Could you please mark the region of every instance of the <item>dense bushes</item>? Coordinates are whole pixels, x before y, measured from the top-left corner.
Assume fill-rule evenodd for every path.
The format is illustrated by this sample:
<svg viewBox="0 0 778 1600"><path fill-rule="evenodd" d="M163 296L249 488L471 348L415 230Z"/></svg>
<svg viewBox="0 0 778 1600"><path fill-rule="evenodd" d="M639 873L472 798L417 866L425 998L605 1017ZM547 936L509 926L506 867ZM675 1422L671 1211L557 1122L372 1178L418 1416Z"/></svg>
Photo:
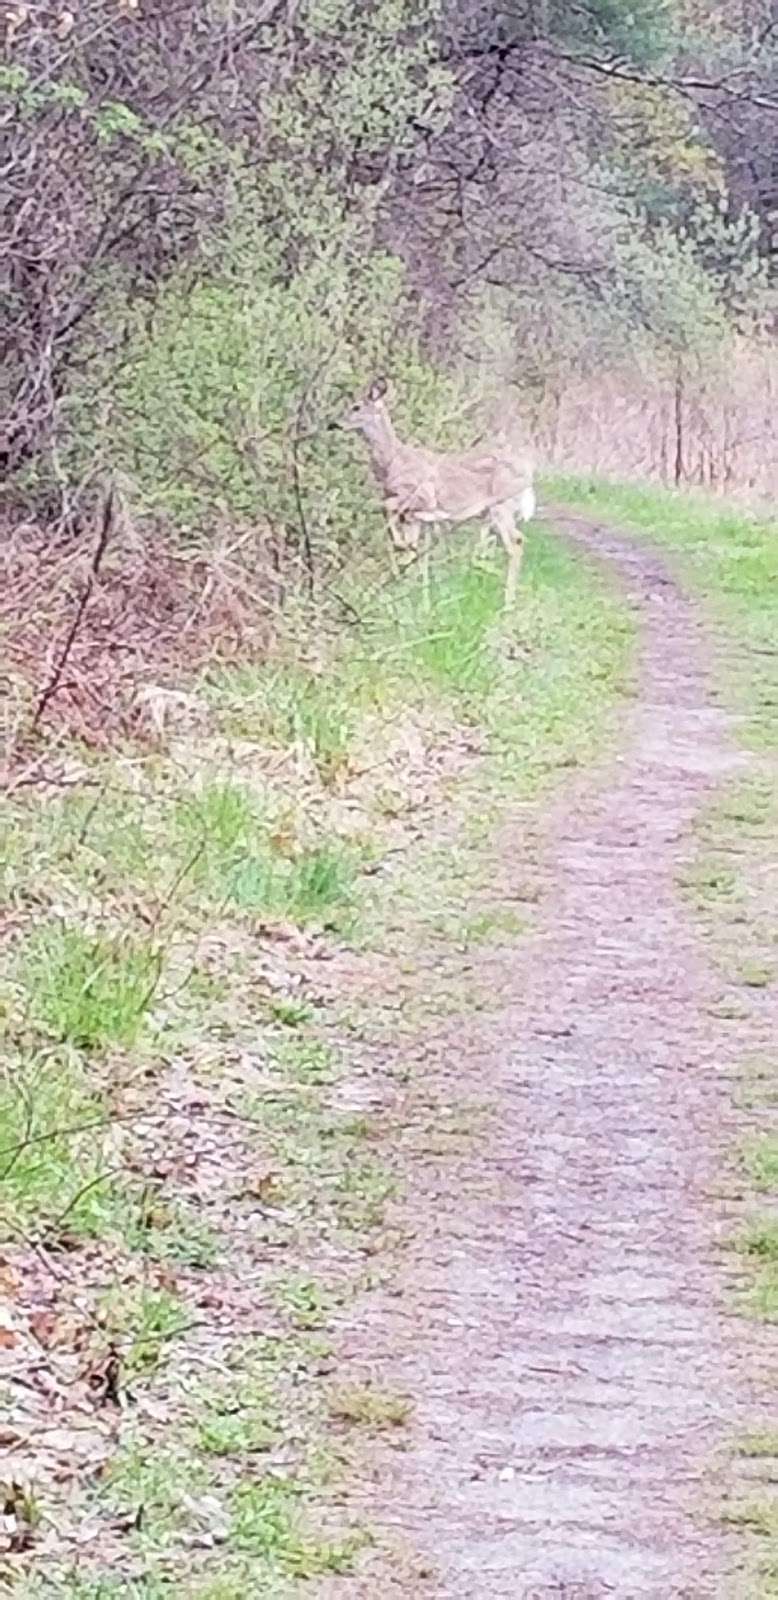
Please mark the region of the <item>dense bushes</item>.
<svg viewBox="0 0 778 1600"><path fill-rule="evenodd" d="M320 431L342 396L379 363L402 371L411 407L436 380L422 376L416 349L484 376L483 303L501 331L488 346L494 379L517 381L527 408L541 414L572 383L596 379L628 353L673 402L682 381L685 432L697 432L689 462L709 448L694 417L695 393L729 341L771 326L775 196L768 161L742 152L768 149L778 113L778 45L768 0L717 6L714 27L696 2L585 0L578 6L516 4L508 12L484 0L231 0L186 0L172 9L135 0L82 0L82 4L5 8L6 64L0 71L0 120L8 134L7 183L2 196L8 308L0 458L23 516L72 523L97 472L120 470L133 508L197 536L262 519L299 528L313 504L324 541L344 536L357 483L340 469L330 485L333 445ZM418 423L429 427L436 405L418 405ZM738 467L729 444L718 477Z"/></svg>
<svg viewBox="0 0 778 1600"><path fill-rule="evenodd" d="M377 370L403 368L398 420L439 431L449 412L459 409L457 379L440 375L423 359L409 331L408 295L400 262L375 253L362 269L357 304L348 256L336 248L322 249L319 259L285 283L246 235L232 245L222 273L190 284L185 273L175 274L160 294L151 319L136 318L117 362L102 356L96 340L70 413L69 470L75 478L86 472L97 442L102 459L120 472L125 499L135 512L193 542L212 541L217 534L272 527L298 546L303 533L312 540L315 559L334 554L364 522L366 454L331 427L356 392Z"/></svg>

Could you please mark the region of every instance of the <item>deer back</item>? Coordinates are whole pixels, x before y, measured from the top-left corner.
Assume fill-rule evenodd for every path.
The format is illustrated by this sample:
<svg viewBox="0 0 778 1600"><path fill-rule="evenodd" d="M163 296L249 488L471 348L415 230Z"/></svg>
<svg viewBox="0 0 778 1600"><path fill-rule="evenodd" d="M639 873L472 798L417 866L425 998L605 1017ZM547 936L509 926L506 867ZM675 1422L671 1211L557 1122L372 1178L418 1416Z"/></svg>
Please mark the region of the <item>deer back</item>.
<svg viewBox="0 0 778 1600"><path fill-rule="evenodd" d="M398 447L384 473L384 486L387 499L395 510L426 519L462 520L482 514L495 506L517 500L532 483L533 473L532 461L528 454L504 448L484 448L461 453L434 452L415 446L402 445Z"/></svg>

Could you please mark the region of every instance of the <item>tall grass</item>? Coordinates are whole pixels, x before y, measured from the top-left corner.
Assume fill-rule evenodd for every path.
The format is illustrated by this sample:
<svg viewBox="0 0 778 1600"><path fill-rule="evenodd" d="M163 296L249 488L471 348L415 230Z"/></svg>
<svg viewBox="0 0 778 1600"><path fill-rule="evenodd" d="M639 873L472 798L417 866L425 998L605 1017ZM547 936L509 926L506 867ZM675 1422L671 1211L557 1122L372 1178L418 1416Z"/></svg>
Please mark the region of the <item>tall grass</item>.
<svg viewBox="0 0 778 1600"><path fill-rule="evenodd" d="M136 1041L145 1017L151 1007L161 971L162 953L153 940L138 938L126 932L115 934L93 932L61 922L50 922L36 929L24 946L21 963L23 983L28 995L32 1016L57 1039L87 1050L112 1044L131 1045Z"/></svg>
<svg viewBox="0 0 778 1600"><path fill-rule="evenodd" d="M502 557L476 566L466 540L442 540L433 562L429 608L415 578L359 598L360 626L343 637L324 668L305 674L273 668L220 673L211 689L224 713L237 715L245 732L247 702L256 727L281 747L297 734L309 750L320 775L345 771L357 751L375 757L382 731L412 711L432 712L454 723L477 724L493 739L493 750L510 758L517 786L529 794L547 771L584 756L601 732L602 716L624 683L632 632L625 610L558 540L533 532L515 610L504 618Z"/></svg>

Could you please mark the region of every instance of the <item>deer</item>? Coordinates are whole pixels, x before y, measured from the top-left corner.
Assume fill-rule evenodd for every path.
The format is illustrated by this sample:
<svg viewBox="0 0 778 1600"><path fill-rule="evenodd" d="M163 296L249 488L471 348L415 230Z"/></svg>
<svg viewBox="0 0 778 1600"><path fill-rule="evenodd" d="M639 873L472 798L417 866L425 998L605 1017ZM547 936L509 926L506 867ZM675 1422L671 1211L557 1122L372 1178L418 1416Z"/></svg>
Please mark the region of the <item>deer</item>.
<svg viewBox="0 0 778 1600"><path fill-rule="evenodd" d="M503 431L482 445L460 453L440 452L398 439L387 403L388 381L380 376L334 426L361 434L367 442L373 473L381 491L393 550L416 553L423 534L423 585L426 600L429 594L430 526L440 523L456 524L485 517L489 520L481 541L482 548L491 528L501 539L507 558L504 604L507 610L514 604L523 551L523 530L516 523L527 524L535 514L534 465L530 452L510 442Z"/></svg>

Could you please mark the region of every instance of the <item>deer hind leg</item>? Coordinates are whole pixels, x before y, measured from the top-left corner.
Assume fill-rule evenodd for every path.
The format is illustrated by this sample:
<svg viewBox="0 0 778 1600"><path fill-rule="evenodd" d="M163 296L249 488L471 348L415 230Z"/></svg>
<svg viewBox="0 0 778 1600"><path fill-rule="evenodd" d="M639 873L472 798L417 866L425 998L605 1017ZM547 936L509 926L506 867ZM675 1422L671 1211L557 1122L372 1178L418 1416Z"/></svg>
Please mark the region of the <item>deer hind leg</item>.
<svg viewBox="0 0 778 1600"><path fill-rule="evenodd" d="M474 563L477 564L484 561L487 557L492 534L492 526L490 520L486 520L481 523L480 530L474 556Z"/></svg>
<svg viewBox="0 0 778 1600"><path fill-rule="evenodd" d="M419 532L422 540L422 553L421 557L422 567L422 588L423 606L425 611L429 611L431 606L430 581L430 565L432 534L430 526L425 522L417 532L417 542Z"/></svg>
<svg viewBox="0 0 778 1600"><path fill-rule="evenodd" d="M398 556L416 552L418 544L418 526L411 520L402 516L395 511L385 508L390 542L390 561L394 578L400 578L404 565Z"/></svg>
<svg viewBox="0 0 778 1600"><path fill-rule="evenodd" d="M507 610L514 604L523 553L523 532L516 526L513 508L509 505L503 505L493 508L490 517L491 525L499 536L506 551L507 563L504 605Z"/></svg>
<svg viewBox="0 0 778 1600"><path fill-rule="evenodd" d="M389 557L392 575L395 580L399 579L400 574L400 570L395 542L391 528L389 529Z"/></svg>

